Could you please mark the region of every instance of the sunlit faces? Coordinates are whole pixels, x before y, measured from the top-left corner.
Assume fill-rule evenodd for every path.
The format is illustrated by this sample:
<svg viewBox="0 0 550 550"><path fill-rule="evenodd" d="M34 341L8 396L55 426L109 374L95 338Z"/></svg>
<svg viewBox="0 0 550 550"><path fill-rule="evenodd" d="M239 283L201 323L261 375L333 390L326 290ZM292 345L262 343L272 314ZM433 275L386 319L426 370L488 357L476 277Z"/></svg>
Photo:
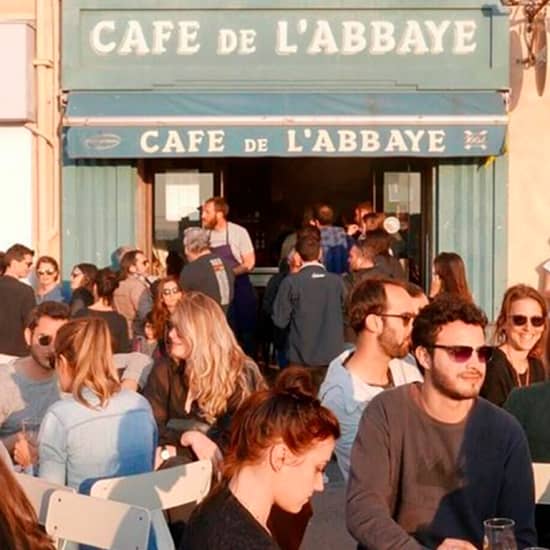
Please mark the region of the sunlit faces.
<svg viewBox="0 0 550 550"><path fill-rule="evenodd" d="M47 316L43 316L39 320L36 327L32 332L28 329L25 330L25 337L30 348L30 353L34 360L41 366L45 368L50 368L50 359L54 353L54 346L55 338L60 327L66 323L66 320L53 319Z"/></svg>
<svg viewBox="0 0 550 550"><path fill-rule="evenodd" d="M433 271L432 273L431 286L430 284L429 296L433 298L435 296L440 293L441 289L441 279L438 274Z"/></svg>
<svg viewBox="0 0 550 550"><path fill-rule="evenodd" d="M149 269L149 261L143 253L136 254L134 267L135 273L139 275L143 275L143 276L147 274Z"/></svg>
<svg viewBox="0 0 550 550"><path fill-rule="evenodd" d="M82 286L84 275L82 271L77 267L75 266L72 271L70 275L70 285L72 290L74 290Z"/></svg>
<svg viewBox="0 0 550 550"><path fill-rule="evenodd" d="M181 360L186 360L190 356L191 352L191 344L184 338L179 335L176 328L172 327L169 332L170 348L170 355L175 358Z"/></svg>
<svg viewBox="0 0 550 550"><path fill-rule="evenodd" d="M385 284L385 289L387 301L386 310L381 317L383 325L378 338L378 343L387 356L391 358L400 358L404 357L408 354L411 343L412 322L414 318L415 307L413 300L405 289L399 286Z"/></svg>
<svg viewBox="0 0 550 550"><path fill-rule="evenodd" d="M512 348L519 351L530 351L537 343L541 337L545 327L544 323L540 326L534 326L533 323L538 324L537 319L543 317L543 312L539 303L535 300L531 298L522 298L512 302L506 316L506 321L504 327L506 342ZM517 316L527 317L524 323L522 318ZM523 322L523 324L517 324L518 320Z"/></svg>
<svg viewBox="0 0 550 550"><path fill-rule="evenodd" d="M419 361L427 372L426 377L433 388L442 394L453 399L462 400L477 397L483 382L486 370L486 363L481 360L478 353L472 353L469 359L463 362L455 360L448 350L436 348L428 351L424 348L418 348L416 354ZM443 346L469 346L475 348L484 347L485 340L483 328L477 325L472 325L459 321L454 321L443 326L438 333L435 344Z"/></svg>
<svg viewBox="0 0 550 550"><path fill-rule="evenodd" d="M181 290L175 282L168 282L163 285L161 293L163 303L169 311L173 311L173 310L181 298L182 294Z"/></svg>
<svg viewBox="0 0 550 550"><path fill-rule="evenodd" d="M11 268L16 277L22 279L27 278L29 274L33 264L33 256L30 254L25 254L22 260L13 260L11 264Z"/></svg>
<svg viewBox="0 0 550 550"><path fill-rule="evenodd" d="M336 443L332 437L325 440L316 442L310 449L300 456L295 455L282 443L274 446L273 455L270 459L276 472L274 484L274 501L279 507L288 512L298 513L306 502L310 499L314 492L323 491L324 487L323 473L330 459Z"/></svg>
<svg viewBox="0 0 550 550"><path fill-rule="evenodd" d="M58 277L58 273L54 265L50 263L46 262L41 262L37 267L36 272L38 280L40 285L46 288L57 282Z"/></svg>
<svg viewBox="0 0 550 550"><path fill-rule="evenodd" d="M203 205L201 217L202 224L204 228L210 230L215 229L218 219L218 214L216 211L214 203L208 202Z"/></svg>

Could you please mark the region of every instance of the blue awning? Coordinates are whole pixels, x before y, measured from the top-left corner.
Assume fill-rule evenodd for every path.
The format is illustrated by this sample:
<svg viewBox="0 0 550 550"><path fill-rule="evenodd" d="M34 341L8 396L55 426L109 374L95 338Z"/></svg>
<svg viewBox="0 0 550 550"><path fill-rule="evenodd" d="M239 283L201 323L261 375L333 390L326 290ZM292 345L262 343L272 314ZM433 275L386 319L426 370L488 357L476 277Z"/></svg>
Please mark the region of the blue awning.
<svg viewBox="0 0 550 550"><path fill-rule="evenodd" d="M70 92L65 118L66 150L69 158L92 158L298 156L428 156L449 157L501 155L504 146L507 118L503 97L497 92L375 92L367 94L348 93L181 93L156 91L152 92Z"/></svg>

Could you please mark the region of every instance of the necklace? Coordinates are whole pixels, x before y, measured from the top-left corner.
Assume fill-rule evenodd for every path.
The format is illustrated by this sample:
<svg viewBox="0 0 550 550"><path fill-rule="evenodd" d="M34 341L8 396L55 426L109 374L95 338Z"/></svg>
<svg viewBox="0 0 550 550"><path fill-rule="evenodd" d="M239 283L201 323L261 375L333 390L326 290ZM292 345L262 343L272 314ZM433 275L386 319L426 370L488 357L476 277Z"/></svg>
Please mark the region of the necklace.
<svg viewBox="0 0 550 550"><path fill-rule="evenodd" d="M519 374L517 370L512 366L512 369L514 373L516 381L516 385L521 388L522 387L529 386L530 378L530 371L529 364L526 370L523 374ZM523 382L522 380L523 377Z"/></svg>

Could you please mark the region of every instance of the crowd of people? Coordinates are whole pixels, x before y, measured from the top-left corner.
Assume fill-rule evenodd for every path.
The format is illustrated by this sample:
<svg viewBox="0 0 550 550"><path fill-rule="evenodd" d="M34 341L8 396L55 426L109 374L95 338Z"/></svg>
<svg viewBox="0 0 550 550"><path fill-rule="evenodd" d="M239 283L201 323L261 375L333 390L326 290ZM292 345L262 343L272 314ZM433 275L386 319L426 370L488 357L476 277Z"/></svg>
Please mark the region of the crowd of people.
<svg viewBox="0 0 550 550"><path fill-rule="evenodd" d="M462 258L452 251L435 256L429 292L410 282L395 252L396 245L383 216L366 201L357 206L355 223L345 228L335 225L331 205L317 205L282 245L280 272L267 284L261 305L249 276L255 265L254 247L245 228L228 221L229 207L223 198L213 197L202 206L202 226L185 229L182 243L186 258L182 270L154 280L149 274L149 260L142 250L121 246L119 266L100 268L90 263L77 263L70 272L70 294L63 289L58 261L47 255L34 260L34 251L17 243L4 253L0 289L0 478L11 494L0 505L0 540L2 548L53 548L11 472L16 469L87 494L98 479L132 475L202 459L212 460L216 477L210 494L185 523L173 520L175 543L181 549L298 549L312 514L312 494L323 489L325 468L334 456L347 486L347 504L340 517L360 548L380 550L409 549L470 550L483 546L483 521L497 516L513 519L518 549L548 543L549 536L544 508L535 509L532 461L550 462L550 434L546 428L550 382L546 382L548 313L545 298L533 287L519 284L507 289L494 327L475 303ZM258 365L257 329L263 317L280 368L276 380ZM29 437L29 425L40 426L37 438Z"/></svg>

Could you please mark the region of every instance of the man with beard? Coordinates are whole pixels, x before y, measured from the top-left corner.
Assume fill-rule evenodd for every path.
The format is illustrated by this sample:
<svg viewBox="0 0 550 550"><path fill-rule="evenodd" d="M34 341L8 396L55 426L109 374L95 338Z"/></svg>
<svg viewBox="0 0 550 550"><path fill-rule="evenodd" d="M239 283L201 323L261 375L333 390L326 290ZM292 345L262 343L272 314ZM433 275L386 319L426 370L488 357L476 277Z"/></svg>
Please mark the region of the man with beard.
<svg viewBox="0 0 550 550"><path fill-rule="evenodd" d="M241 345L246 353L253 357L255 353L255 336L257 313L257 298L249 276L255 265L255 252L248 231L243 227L227 220L229 206L223 197L212 197L204 203L201 216L203 228L209 231L210 251L219 257L232 269L235 276L233 301L229 308L228 317L234 331Z"/></svg>
<svg viewBox="0 0 550 550"><path fill-rule="evenodd" d="M347 481L349 473L351 449L355 438L362 413L372 398L386 389L423 379L416 365L400 360L407 355L410 345L410 336L415 308L413 301L403 284L397 281L380 279L366 279L354 287L348 299L348 314L349 324L356 336L356 347L341 354L330 363L326 377L321 387L320 394L323 405L331 409L339 420L341 431L341 436L336 444L335 452L340 470Z"/></svg>
<svg viewBox="0 0 550 550"><path fill-rule="evenodd" d="M47 301L32 309L24 333L25 340L30 349L30 355L15 360L0 368L0 438L10 453L12 453L24 420L32 420L36 423L40 422L49 406L61 398L54 369L50 365L50 359L53 355L55 337L60 327L68 321L70 311L67 305L57 302Z"/></svg>
<svg viewBox="0 0 550 550"><path fill-rule="evenodd" d="M478 396L492 349L484 344L485 315L473 304L457 297L444 295L422 309L413 323L412 342L417 360L424 369L424 382L409 384L381 394L372 400L362 417L352 451L347 500L347 526L361 548L384 550L404 549L473 550L483 547L483 521L489 518L504 517L514 520L518 549L536 545L533 475L527 441L520 426L512 416Z"/></svg>

